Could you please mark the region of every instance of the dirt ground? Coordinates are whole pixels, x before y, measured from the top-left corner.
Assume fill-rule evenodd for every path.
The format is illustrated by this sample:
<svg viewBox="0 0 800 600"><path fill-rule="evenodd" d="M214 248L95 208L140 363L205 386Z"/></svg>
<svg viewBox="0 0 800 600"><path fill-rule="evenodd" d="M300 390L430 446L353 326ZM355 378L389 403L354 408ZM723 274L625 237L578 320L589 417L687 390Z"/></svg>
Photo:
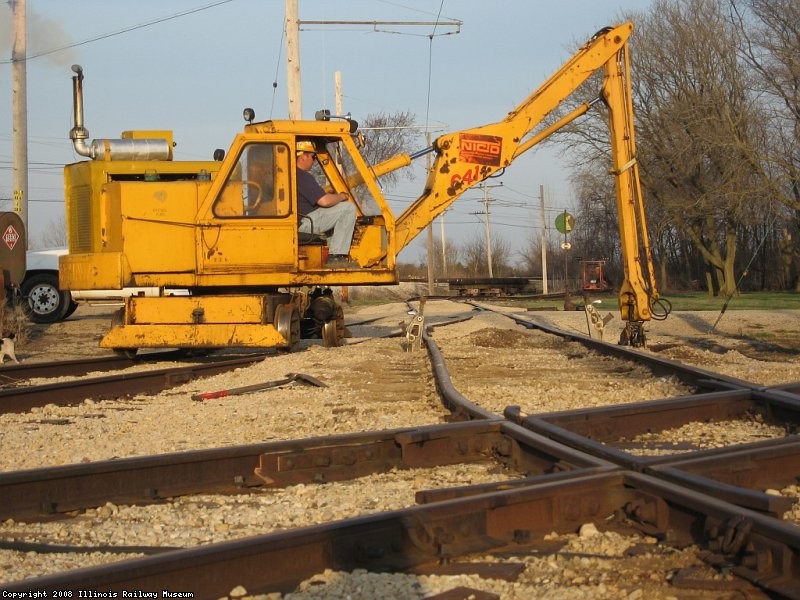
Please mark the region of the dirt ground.
<svg viewBox="0 0 800 600"><path fill-rule="evenodd" d="M16 344L17 358L22 362L66 360L92 356L110 355L110 351L99 347L100 340L110 328L112 313L120 307L116 305L82 305L65 321L45 325L41 324L27 323Z"/></svg>
<svg viewBox="0 0 800 600"><path fill-rule="evenodd" d="M648 350L678 361L694 362L698 354L731 355L731 350L753 361L783 362L796 364L800 363L800 305L797 310L745 311L728 310L723 316L713 311L674 312L664 321L652 321L646 325ZM16 345L17 358L24 362L74 359L83 357L108 355L110 351L99 347L99 342L110 328L112 313L120 307L115 304L82 305L66 321L47 325L27 323ZM508 307L499 307L504 311L515 312L526 319L589 336L589 324L583 311L516 311ZM623 325L616 310L600 309L601 315L612 315L604 329L603 340L617 342ZM373 305L354 302L352 306L345 306L345 322L356 322L363 315L372 316L380 311ZM386 301L398 302L397 293L391 292L386 297Z"/></svg>
<svg viewBox="0 0 800 600"><path fill-rule="evenodd" d="M80 406L45 406L25 414L4 414L0 426L0 471L39 468L126 457L377 430L387 430L445 422L448 413L440 403L425 353L402 351L400 338L369 338L399 329L399 321L408 319L407 306L394 297L391 304L363 303L345 308L345 318L355 334L342 349L304 342L300 352L279 353L253 366L180 385L153 396L83 402ZM424 312L427 324L466 314L475 317L434 330L433 338L441 348L456 388L467 398L496 413L513 401L527 414L667 398L690 393L670 378L655 377L631 390L632 370L546 334L529 330L498 314L475 311L463 303L428 301ZM800 381L800 309L773 311L728 311L721 319L713 312L674 313L666 320L647 324L648 351L753 381L769 383ZM533 556L528 572L534 580L529 590L524 576L501 591L506 598L679 598L665 575L698 562L693 551L660 550L653 539L647 552L622 559L620 552L603 550L607 534L584 537L570 533L565 559ZM21 362L68 359L109 354L97 345L109 328L115 306L81 306L68 320L53 325L29 325L18 351ZM187 537L223 529L234 536L241 530L205 517L192 504L191 519L168 506L150 521L135 513L136 529L151 532L187 530ZM279 507L295 508L298 496L308 497L309 522L342 517L332 511L344 493L349 500L354 492L336 488L330 501L293 487L290 502L271 504L266 513L250 514L237 507L223 514L244 514L247 523L277 522ZM325 388L300 385L198 402L190 395L273 381L291 372L306 372L326 383ZM588 335L586 314L576 311L530 311L499 307L531 321ZM126 539L135 525L120 518L96 517L107 525L109 539ZM382 480L364 492L372 507L383 508L383 497L400 495ZM27 555L21 557L20 573L64 569L48 554L41 565ZM615 343L623 326L616 311L607 308L602 314L613 313L603 336ZM703 439L730 445L732 437L701 423ZM693 591L685 598L719 598L715 591ZM331 588L316 586L324 594L292 597L332 597ZM355 597L400 597L386 592L351 596ZM298 526L294 512L285 517L290 526ZM483 582L472 580L467 585L481 589ZM83 529L99 533L100 524ZM450 580L438 592L457 585ZM153 543L144 538L131 543Z"/></svg>

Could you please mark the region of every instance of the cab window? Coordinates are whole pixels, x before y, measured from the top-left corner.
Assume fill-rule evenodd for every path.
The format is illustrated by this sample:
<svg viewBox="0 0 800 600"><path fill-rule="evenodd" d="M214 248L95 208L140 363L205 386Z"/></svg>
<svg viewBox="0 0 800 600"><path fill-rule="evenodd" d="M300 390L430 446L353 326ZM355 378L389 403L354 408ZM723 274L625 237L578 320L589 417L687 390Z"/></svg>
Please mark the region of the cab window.
<svg viewBox="0 0 800 600"><path fill-rule="evenodd" d="M287 189L288 183L288 166L289 156L287 145L274 143L252 143L245 146L240 154L236 164L213 206L213 212L216 217L237 218L281 217L288 215L290 211Z"/></svg>

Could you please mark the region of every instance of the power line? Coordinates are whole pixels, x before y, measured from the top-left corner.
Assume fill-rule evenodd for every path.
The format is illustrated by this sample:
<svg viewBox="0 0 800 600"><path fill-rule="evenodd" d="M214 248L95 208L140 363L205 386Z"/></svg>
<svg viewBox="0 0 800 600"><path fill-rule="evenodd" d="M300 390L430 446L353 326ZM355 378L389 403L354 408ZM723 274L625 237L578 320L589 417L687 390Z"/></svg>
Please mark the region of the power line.
<svg viewBox="0 0 800 600"><path fill-rule="evenodd" d="M31 161L28 165L36 165L48 167L59 168L63 168L64 164L63 163L41 162ZM0 160L0 168L10 168L13 163L11 160Z"/></svg>
<svg viewBox="0 0 800 600"><path fill-rule="evenodd" d="M217 0L219 1L197 8L188 10L168 16L125 28L120 30L100 35L78 42L55 48L42 51L31 55L27 55L24 60L27 61L44 56L112 37L175 19L181 17L200 12L227 3L233 2L235 0ZM11 64L12 60L2 60L0 64Z"/></svg>
<svg viewBox="0 0 800 600"><path fill-rule="evenodd" d="M281 31L281 36L279 44L278 55L276 63L275 76L272 84L273 88L273 92L269 114L269 118L272 119L278 86L278 77L280 70L281 61L283 45L286 34L285 24Z"/></svg>

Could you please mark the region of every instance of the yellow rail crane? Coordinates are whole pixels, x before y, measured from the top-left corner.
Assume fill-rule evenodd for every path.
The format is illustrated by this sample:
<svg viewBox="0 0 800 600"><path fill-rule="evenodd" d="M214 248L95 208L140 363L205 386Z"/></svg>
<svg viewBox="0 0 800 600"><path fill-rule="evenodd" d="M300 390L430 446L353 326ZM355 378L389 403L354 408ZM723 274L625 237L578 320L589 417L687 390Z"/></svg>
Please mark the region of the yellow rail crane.
<svg viewBox="0 0 800 600"><path fill-rule="evenodd" d="M627 22L598 32L540 87L499 122L439 136L429 147L413 154L402 154L376 165L369 165L359 150L363 138L354 121L321 113L315 121L273 120L255 123L251 109L245 109L246 124L225 153L218 149L211 161L173 161L171 131L128 131L118 139L91 140L83 124L83 71L73 65L74 126L69 135L78 153L90 159L65 166L66 211L69 253L60 259L60 285L65 289L120 289L124 287L159 287L161 296L128 298L99 345L130 355L142 348L210 349L236 346L293 349L302 337L321 337L330 346L341 344L344 333L343 312L330 287L397 284L396 259L399 252L467 190L510 165L520 155L588 110L599 99L608 109L624 275L619 295L621 316L627 323L621 343L644 345L643 324L652 318L651 305L658 299L642 204L634 137L628 41L633 25ZM319 180L327 192L346 195L355 206L356 222L347 262L328 264L324 234L299 232L297 180L298 143L313 150ZM432 152L433 160L421 195L401 215L394 216L378 185L378 178ZM597 100L583 104L552 125L534 133L545 117L599 69L604 69L604 84Z"/></svg>

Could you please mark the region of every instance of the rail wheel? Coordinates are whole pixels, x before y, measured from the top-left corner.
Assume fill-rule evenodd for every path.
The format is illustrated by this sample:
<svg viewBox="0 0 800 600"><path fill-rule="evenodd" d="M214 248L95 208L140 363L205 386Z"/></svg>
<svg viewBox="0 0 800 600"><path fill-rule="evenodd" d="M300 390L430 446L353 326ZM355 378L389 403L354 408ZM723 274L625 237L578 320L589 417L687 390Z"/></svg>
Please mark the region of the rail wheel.
<svg viewBox="0 0 800 600"><path fill-rule="evenodd" d="M642 322L636 322L628 321L620 336L619 345L624 345L634 347L644 347L646 343L644 330Z"/></svg>
<svg viewBox="0 0 800 600"><path fill-rule="evenodd" d="M325 347L333 347L342 345L345 336L344 315L342 307L337 305L334 310L334 316L322 326L322 338Z"/></svg>
<svg viewBox="0 0 800 600"><path fill-rule="evenodd" d="M291 352L296 348L300 341L300 315L297 306L293 304L281 304L275 308L274 323L277 330L288 342L288 348Z"/></svg>

